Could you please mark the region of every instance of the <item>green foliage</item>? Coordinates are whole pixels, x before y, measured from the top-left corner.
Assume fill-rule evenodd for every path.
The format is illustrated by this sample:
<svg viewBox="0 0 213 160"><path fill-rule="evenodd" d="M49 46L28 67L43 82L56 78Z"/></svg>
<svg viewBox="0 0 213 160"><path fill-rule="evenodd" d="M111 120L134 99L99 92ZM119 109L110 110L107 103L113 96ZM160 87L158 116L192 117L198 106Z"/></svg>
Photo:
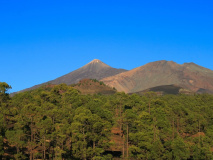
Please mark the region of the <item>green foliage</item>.
<svg viewBox="0 0 213 160"><path fill-rule="evenodd" d="M181 137L177 137L172 143L171 145L172 151L173 159L177 160L188 159L190 156L189 148L182 138Z"/></svg>
<svg viewBox="0 0 213 160"><path fill-rule="evenodd" d="M12 87L5 82L0 82L0 93L3 93L4 94L8 92L8 90L12 88Z"/></svg>
<svg viewBox="0 0 213 160"><path fill-rule="evenodd" d="M11 87L5 83L0 83L0 159L5 159L4 155L10 154L10 156L16 159L54 159L70 159L109 160L113 159L113 155L106 153L115 145L123 144L120 149L123 158L136 159L146 159L150 160L155 159L163 160L172 159L213 159L213 95L204 94L202 95L167 95L159 97L155 93L151 92L141 96L134 94L128 95L123 92L118 92L110 96L98 95L82 95L75 89L64 84L44 87L31 91L17 94L14 97L10 98L7 92ZM120 143L113 142L112 128L116 128L120 131L116 135ZM95 82L102 84L96 80L92 80Z"/></svg>

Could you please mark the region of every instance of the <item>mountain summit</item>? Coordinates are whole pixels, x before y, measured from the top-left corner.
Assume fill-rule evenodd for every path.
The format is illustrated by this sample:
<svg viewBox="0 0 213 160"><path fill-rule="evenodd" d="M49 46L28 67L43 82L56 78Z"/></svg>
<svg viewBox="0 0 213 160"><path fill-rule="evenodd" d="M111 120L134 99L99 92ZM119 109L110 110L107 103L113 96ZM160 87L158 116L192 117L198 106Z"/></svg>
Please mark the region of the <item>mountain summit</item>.
<svg viewBox="0 0 213 160"><path fill-rule="evenodd" d="M88 63L89 64L103 64L109 67L111 67L107 65L98 59L95 59Z"/></svg>
<svg viewBox="0 0 213 160"><path fill-rule="evenodd" d="M103 67L108 67L112 68L110 66L97 59L95 59L93 60L84 66L91 65L101 65Z"/></svg>
<svg viewBox="0 0 213 160"><path fill-rule="evenodd" d="M98 72L104 69L104 70L112 68L111 69L113 68L108 65L97 59L95 59L93 60L84 66L83 65L82 69L93 72Z"/></svg>

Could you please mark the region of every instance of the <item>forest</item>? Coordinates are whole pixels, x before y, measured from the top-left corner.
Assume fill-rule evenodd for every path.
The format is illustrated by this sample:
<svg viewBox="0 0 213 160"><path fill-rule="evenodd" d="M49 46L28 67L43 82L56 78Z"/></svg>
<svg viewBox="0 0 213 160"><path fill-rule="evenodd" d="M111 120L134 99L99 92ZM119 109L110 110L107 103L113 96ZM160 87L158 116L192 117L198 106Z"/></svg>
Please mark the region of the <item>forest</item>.
<svg viewBox="0 0 213 160"><path fill-rule="evenodd" d="M46 85L34 90L15 94L12 98L8 92L11 86L4 82L0 82L0 159L31 160L41 159L66 160L104 160L119 159L142 160L185 160L209 160L213 159L213 95L207 94L189 94L167 95L159 96L153 92L148 92L143 95L132 94L128 95L121 91L111 95L93 94L84 95L72 87L65 84L55 85Z"/></svg>

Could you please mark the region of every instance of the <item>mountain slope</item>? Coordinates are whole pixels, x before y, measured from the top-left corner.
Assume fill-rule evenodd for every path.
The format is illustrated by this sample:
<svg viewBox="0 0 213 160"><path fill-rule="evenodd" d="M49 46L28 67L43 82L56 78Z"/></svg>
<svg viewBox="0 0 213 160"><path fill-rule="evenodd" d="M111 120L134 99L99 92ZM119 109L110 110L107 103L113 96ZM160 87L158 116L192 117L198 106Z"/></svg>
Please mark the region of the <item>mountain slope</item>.
<svg viewBox="0 0 213 160"><path fill-rule="evenodd" d="M94 59L94 60L82 67L65 75L50 81L37 85L36 85L32 87L21 91L24 91L31 90L39 87L46 84L59 84L64 83L68 85L78 83L80 80L85 79L95 79L99 80L106 77L111 76L127 71L128 70L123 69L119 69L113 68L108 65L97 59Z"/></svg>
<svg viewBox="0 0 213 160"><path fill-rule="evenodd" d="M70 85L70 84L74 84L78 82L82 79L88 78L89 79L95 79L99 80L106 77L115 75L125 71L127 71L123 69L119 69L113 68L108 65L104 63L99 60L96 59L94 60L82 67L76 70L58 78L54 80L53 80L49 82L53 84L57 84L64 83Z"/></svg>
<svg viewBox="0 0 213 160"><path fill-rule="evenodd" d="M119 91L123 91L127 93L139 92L153 87L165 85L172 85L174 84L187 89L194 92L201 90L206 92L213 93L213 71L195 64L193 63L185 63L182 65L176 63L172 61L167 61L163 60L161 61L156 61L134 69L114 76L103 78L101 81L110 86L115 88Z"/></svg>

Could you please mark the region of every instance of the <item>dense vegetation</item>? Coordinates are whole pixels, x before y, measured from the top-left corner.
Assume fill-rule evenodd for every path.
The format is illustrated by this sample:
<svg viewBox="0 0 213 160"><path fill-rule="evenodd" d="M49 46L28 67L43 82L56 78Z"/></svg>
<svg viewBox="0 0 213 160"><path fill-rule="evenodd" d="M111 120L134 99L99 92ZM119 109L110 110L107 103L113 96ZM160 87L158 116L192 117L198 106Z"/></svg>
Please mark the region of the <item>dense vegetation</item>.
<svg viewBox="0 0 213 160"><path fill-rule="evenodd" d="M28 92L19 93L10 98L7 92L11 87L5 83L0 83L0 159L41 159L79 159L110 160L118 151L113 149L117 142L113 142L113 134L112 129L117 127L120 131L118 135L121 141L119 143L121 147L119 150L123 159L160 159L178 159L213 159L213 95L204 94L198 95L172 95L158 96L154 93L150 92L142 96L134 94L130 95L123 93L116 93L112 95L102 95L98 94L92 95L82 95L75 89L64 84L53 86L45 86L35 90Z"/></svg>

